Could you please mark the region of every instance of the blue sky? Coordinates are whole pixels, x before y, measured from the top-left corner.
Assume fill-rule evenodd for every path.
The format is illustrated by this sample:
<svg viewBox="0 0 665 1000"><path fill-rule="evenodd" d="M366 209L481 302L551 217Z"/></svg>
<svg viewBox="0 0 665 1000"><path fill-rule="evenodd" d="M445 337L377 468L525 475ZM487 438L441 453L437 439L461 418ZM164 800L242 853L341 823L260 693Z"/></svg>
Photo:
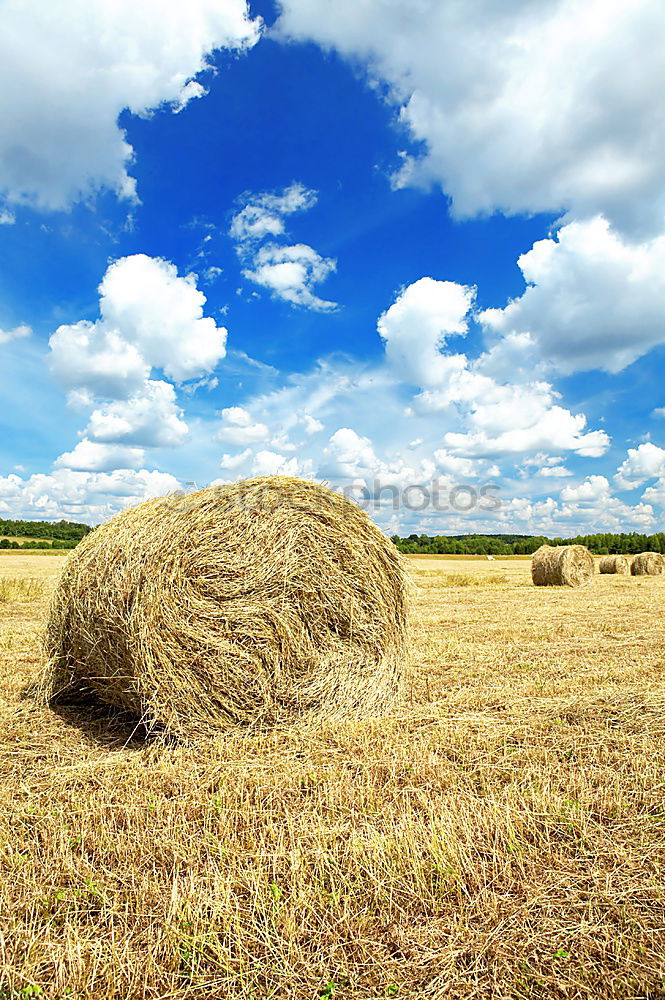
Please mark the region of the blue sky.
<svg viewBox="0 0 665 1000"><path fill-rule="evenodd" d="M101 520L150 495L258 474L296 474L357 492L385 531L513 531L559 535L600 530L661 530L665 490L665 402L661 388L665 345L665 125L659 112L665 13L659 3L469 2L374 0L268 0L247 7L243 0L192 0L191 9L157 2L104 4L74 0L16 5L0 0L4 9L3 132L0 143L0 516ZM501 501L499 509L439 510L403 499L431 495L433 482L443 494L462 485L471 497L490 482Z"/></svg>

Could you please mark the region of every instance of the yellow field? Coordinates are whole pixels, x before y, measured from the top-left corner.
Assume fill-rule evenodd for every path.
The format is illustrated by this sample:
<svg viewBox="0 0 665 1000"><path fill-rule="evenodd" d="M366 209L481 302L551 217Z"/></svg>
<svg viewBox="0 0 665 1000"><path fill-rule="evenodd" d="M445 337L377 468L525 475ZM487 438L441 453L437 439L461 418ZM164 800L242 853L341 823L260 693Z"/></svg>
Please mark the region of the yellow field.
<svg viewBox="0 0 665 1000"><path fill-rule="evenodd" d="M231 735L198 747L140 743L132 723L96 709L43 709L28 694L39 667L39 636L51 587L64 558L8 554L0 562L7 598L0 602L0 865L0 997L91 998L419 998L664 998L665 992L665 638L662 621L665 578L598 577L583 591L531 587L528 560L411 558L418 589L413 656L404 704L387 719L253 736ZM18 580L38 579L44 593L23 592Z"/></svg>

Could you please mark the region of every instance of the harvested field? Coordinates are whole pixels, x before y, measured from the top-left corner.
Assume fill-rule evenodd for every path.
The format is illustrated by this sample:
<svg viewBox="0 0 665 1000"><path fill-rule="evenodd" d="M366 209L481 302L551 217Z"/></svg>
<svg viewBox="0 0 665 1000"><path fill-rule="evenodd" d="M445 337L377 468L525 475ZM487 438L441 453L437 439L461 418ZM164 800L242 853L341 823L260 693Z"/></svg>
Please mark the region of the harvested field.
<svg viewBox="0 0 665 1000"><path fill-rule="evenodd" d="M584 589L532 587L529 559L470 560L411 557L419 592L405 701L386 718L278 729L267 735L231 734L194 747L141 741L134 720L99 708L41 708L28 693L39 669L39 638L51 590L64 558L6 554L0 562L0 578L41 580L44 593L0 602L0 894L0 997L107 998L383 998L656 998L665 996L665 641L659 613L665 598L665 577L599 575Z"/></svg>

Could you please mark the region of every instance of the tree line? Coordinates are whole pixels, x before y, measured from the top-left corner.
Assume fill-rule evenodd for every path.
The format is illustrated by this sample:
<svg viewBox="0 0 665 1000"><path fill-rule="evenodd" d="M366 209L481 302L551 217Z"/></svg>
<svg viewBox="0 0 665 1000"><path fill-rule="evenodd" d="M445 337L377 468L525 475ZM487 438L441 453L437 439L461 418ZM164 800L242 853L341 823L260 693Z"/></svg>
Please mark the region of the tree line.
<svg viewBox="0 0 665 1000"><path fill-rule="evenodd" d="M33 549L44 548L44 540L50 540L52 548L67 549L74 548L82 538L92 530L90 526L80 523L63 520L56 522L0 519L0 549ZM27 539L18 543L18 538Z"/></svg>
<svg viewBox="0 0 665 1000"><path fill-rule="evenodd" d="M597 555L614 554L633 554L645 551L652 551L665 554L665 533L660 532L652 535L634 533L601 533L577 536L563 539L557 538L550 539L543 536L513 535L508 534L490 535L475 534L447 536L441 535L434 536L412 534L405 538L394 535L392 540L398 549L405 554L448 554L504 556L509 555L530 555L543 544L558 545L581 544Z"/></svg>

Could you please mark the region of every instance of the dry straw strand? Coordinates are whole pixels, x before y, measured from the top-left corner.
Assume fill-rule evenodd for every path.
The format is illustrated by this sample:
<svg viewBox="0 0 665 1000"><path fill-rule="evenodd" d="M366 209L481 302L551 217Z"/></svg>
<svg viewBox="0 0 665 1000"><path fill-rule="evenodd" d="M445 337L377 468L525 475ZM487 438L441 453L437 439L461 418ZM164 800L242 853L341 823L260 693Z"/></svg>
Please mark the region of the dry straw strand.
<svg viewBox="0 0 665 1000"><path fill-rule="evenodd" d="M561 586L578 587L590 582L594 574L594 563L592 555L586 547L579 545L557 546L550 546L545 544L533 553L531 566L533 583L537 586Z"/></svg>
<svg viewBox="0 0 665 1000"><path fill-rule="evenodd" d="M631 561L628 556L616 554L617 555L608 555L601 558L599 564L599 572L602 574L617 574L630 575L631 571Z"/></svg>
<svg viewBox="0 0 665 1000"><path fill-rule="evenodd" d="M124 512L86 537L69 557L53 599L46 637L48 664L44 687L47 698L89 692L141 718L147 726L189 738L215 734L233 725L262 726L302 719L380 714L396 699L407 654L408 580L398 551L356 504L318 484L275 475L150 501Z"/></svg>
<svg viewBox="0 0 665 1000"><path fill-rule="evenodd" d="M653 552L644 552L634 556L631 566L631 572L633 576L642 575L662 575L665 571L665 557L659 553Z"/></svg>

